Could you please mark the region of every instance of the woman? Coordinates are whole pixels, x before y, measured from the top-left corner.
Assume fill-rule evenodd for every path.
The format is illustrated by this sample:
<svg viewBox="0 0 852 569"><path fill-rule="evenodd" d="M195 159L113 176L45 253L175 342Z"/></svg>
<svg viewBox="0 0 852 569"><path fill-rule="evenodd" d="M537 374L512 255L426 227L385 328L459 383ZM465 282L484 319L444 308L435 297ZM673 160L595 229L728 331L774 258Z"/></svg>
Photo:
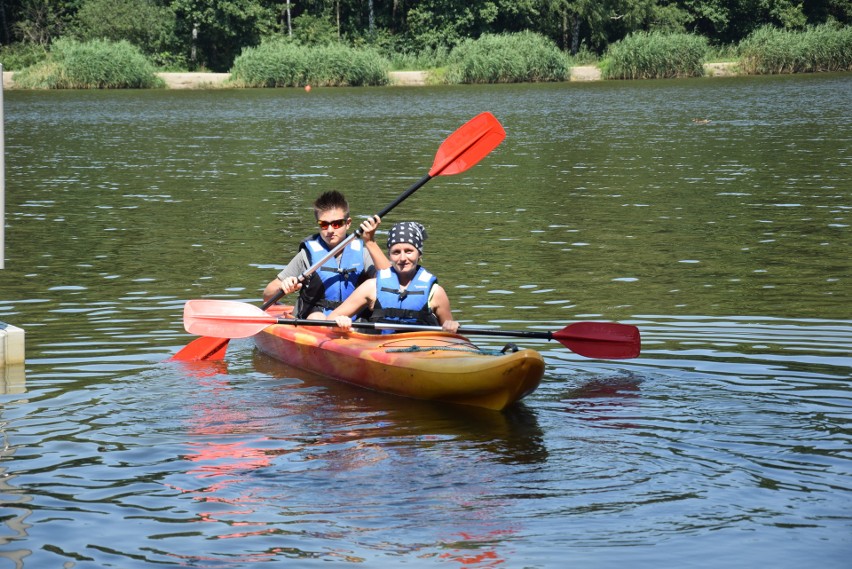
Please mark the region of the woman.
<svg viewBox="0 0 852 569"><path fill-rule="evenodd" d="M437 282L436 277L419 265L426 236L425 228L417 222L402 222L395 224L389 233L387 244L390 267L378 271L375 277L364 282L339 306L328 315L327 319L334 320L339 327L350 330L352 326L352 316L367 308L373 312L369 319L374 322L432 325L440 324L444 331L456 333L460 324L452 319L449 300L445 291Z"/></svg>

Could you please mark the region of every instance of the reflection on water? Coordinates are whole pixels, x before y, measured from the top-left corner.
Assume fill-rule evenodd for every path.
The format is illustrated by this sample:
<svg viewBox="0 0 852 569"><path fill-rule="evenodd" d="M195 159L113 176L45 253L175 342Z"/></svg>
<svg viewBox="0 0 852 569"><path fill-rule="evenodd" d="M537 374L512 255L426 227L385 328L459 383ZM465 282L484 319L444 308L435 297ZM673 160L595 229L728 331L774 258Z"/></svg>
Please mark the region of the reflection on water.
<svg viewBox="0 0 852 569"><path fill-rule="evenodd" d="M846 567L851 523L852 326L849 309L849 74L819 76L414 89L255 90L168 92L11 92L6 96L7 245L0 318L27 330L27 368L5 378L0 411L0 557L20 567L129 567L168 564L202 567L255 567L260 563L499 567L729 566ZM555 342L517 342L542 351L549 367L540 389L505 414L388 397L292 369L255 352L250 340L231 340L225 362L189 364L163 361L190 341L180 321L185 299L207 297L257 302L263 287L312 229L310 203L323 189L345 189L357 219L381 209L427 171L440 142L456 127L483 110L494 112L509 132L504 144L464 175L436 178L394 211L387 221L419 219L430 229L424 261L450 292L455 316L466 323L553 332L576 320L620 320L640 326L644 352L633 360L600 361L583 358Z"/></svg>

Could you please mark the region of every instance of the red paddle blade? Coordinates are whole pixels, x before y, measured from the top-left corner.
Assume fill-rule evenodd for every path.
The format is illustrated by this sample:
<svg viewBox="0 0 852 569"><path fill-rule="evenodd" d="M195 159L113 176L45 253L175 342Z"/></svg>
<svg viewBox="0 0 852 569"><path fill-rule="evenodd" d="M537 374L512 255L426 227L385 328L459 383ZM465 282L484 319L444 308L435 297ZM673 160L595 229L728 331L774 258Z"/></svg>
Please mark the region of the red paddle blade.
<svg viewBox="0 0 852 569"><path fill-rule="evenodd" d="M444 141L437 151L432 167L429 172L429 176L452 175L465 171L474 165L487 155L503 141L506 135L505 131L497 119L490 112L483 112L470 120L459 128Z"/></svg>
<svg viewBox="0 0 852 569"><path fill-rule="evenodd" d="M203 336L210 336L218 338L239 338L252 336L259 332L269 325L277 322L277 318L268 314L256 306L235 301L199 299L189 301L185 304L184 313L184 326L187 332Z"/></svg>
<svg viewBox="0 0 852 569"><path fill-rule="evenodd" d="M194 340L185 346L169 359L173 361L219 360L224 359L227 349L229 343L229 339L212 337L202 337Z"/></svg>
<svg viewBox="0 0 852 569"><path fill-rule="evenodd" d="M634 358L639 355L641 347L640 333L637 327L625 324L601 322L579 322L570 325L557 332L553 333L552 337L576 353L586 357L601 359L621 359Z"/></svg>

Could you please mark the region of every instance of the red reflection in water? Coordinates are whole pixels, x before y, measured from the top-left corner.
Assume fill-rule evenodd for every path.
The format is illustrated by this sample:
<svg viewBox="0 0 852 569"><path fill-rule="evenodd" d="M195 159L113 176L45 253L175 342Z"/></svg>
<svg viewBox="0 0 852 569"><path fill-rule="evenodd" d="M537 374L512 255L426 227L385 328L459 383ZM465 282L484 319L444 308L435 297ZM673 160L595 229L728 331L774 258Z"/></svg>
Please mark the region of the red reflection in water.
<svg viewBox="0 0 852 569"><path fill-rule="evenodd" d="M459 532L460 540L452 542L453 546L451 551L443 553L438 557L455 562L465 569L483 569L496 567L506 564L507 560L496 551L502 539L515 533L515 530L492 530L481 536L466 532Z"/></svg>

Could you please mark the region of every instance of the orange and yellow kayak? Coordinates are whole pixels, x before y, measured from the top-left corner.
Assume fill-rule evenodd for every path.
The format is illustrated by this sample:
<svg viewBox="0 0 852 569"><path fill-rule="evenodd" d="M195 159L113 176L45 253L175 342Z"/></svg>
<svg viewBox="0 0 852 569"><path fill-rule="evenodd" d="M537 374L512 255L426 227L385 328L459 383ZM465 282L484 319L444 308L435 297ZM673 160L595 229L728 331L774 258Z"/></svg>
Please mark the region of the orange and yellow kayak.
<svg viewBox="0 0 852 569"><path fill-rule="evenodd" d="M475 406L501 411L533 392L541 381L545 366L542 356L536 350L524 349L505 352L480 348L461 335L439 332L409 332L389 334L367 334L356 332L344 332L336 328L272 323L253 338L261 351L294 367L376 391L412 398ZM276 317L292 318L291 307L274 306L267 312Z"/></svg>

